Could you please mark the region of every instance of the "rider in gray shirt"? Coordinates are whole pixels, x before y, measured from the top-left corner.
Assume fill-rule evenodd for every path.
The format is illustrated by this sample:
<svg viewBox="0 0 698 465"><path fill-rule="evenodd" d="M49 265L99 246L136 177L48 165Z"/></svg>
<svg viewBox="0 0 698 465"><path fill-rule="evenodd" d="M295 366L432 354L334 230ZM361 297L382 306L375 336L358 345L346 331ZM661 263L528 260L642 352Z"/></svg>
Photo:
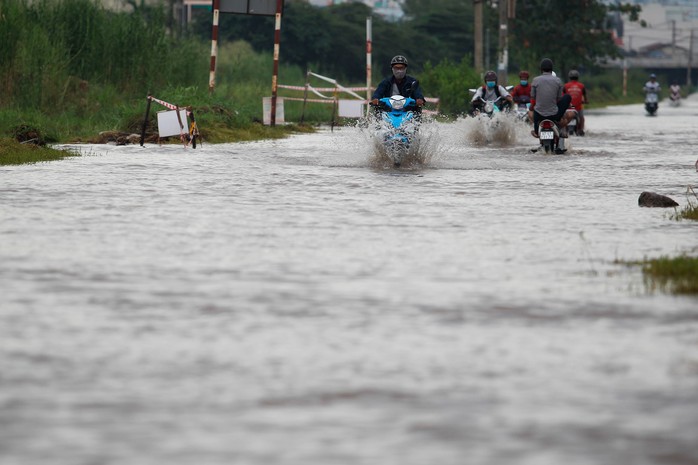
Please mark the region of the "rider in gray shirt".
<svg viewBox="0 0 698 465"><path fill-rule="evenodd" d="M562 137L566 137L566 126L569 121L566 117L566 113L571 101L571 95L562 93L563 85L559 78L552 74L553 63L550 59L546 58L541 61L540 67L542 74L534 79L531 86L532 114L534 126L533 133L534 137L538 137L538 133L539 123L544 119L549 119L558 122L559 126L564 129L560 132Z"/></svg>

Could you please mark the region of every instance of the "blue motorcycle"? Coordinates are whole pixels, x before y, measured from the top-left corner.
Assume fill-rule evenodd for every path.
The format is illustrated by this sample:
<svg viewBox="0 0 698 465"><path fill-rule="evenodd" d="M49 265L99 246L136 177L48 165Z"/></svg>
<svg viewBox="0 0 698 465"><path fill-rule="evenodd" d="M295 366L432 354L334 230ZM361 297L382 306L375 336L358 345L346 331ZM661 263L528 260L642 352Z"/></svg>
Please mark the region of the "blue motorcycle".
<svg viewBox="0 0 698 465"><path fill-rule="evenodd" d="M378 129L378 134L382 139L386 154L391 160L395 167L399 167L405 159L419 126L419 116L415 99L398 95L380 99L378 107L380 111Z"/></svg>

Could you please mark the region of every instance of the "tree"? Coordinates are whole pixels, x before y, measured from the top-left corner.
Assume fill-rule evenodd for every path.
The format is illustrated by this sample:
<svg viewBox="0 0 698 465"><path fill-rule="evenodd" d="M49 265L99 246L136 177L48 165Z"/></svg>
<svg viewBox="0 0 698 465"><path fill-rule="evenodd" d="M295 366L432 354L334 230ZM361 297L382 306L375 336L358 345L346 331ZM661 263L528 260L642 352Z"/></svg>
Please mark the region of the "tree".
<svg viewBox="0 0 698 465"><path fill-rule="evenodd" d="M593 66L606 59L620 57L620 52L612 37L612 33L604 28L610 11L620 11L631 14L631 19L636 18L640 7L627 5L608 6L597 0L569 0L562 2L547 0L518 0L517 5L516 18L513 22L513 34L509 44L514 63L518 63L520 68L538 69L538 64L542 58L547 57L553 60L556 74L564 76L569 69Z"/></svg>
<svg viewBox="0 0 698 465"><path fill-rule="evenodd" d="M282 29L282 54L284 61L299 65L305 69L311 68L323 62L327 56L331 55L333 43L332 31L327 26L328 16L325 11L312 6L307 3L289 3L286 8Z"/></svg>
<svg viewBox="0 0 698 465"><path fill-rule="evenodd" d="M430 62L426 63L424 70L420 77L421 86L429 96L439 97L440 101L439 109L442 114L456 116L463 113L468 109L471 96L468 91L469 88L476 87L481 84L481 79L471 65L472 56L465 56L459 63L446 59L435 65Z"/></svg>
<svg viewBox="0 0 698 465"><path fill-rule="evenodd" d="M472 2L460 0L405 0L404 9L407 18L402 24L403 29L409 32L410 39L408 43L415 51L415 57L422 63L429 61L436 63L446 60L458 61L467 54L473 54L473 11Z"/></svg>
<svg viewBox="0 0 698 465"><path fill-rule="evenodd" d="M325 27L331 34L331 47L329 53L324 57L323 64L328 71L338 78L343 76L351 80L356 80L360 82L365 79L366 73L365 69L366 57L366 17L371 15L371 9L362 3L352 2L327 7L328 20Z"/></svg>

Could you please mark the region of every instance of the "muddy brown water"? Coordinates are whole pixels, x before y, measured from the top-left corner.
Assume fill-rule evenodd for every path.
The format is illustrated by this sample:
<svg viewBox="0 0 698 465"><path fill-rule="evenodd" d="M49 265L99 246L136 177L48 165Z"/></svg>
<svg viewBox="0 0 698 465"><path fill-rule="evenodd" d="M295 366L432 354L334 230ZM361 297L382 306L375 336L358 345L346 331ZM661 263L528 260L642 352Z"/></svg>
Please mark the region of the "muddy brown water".
<svg viewBox="0 0 698 465"><path fill-rule="evenodd" d="M275 141L203 146L194 150L173 146L82 146L83 158L0 169L0 462L4 465L150 465L154 464L413 465L433 464L600 465L698 464L698 300L648 292L640 271L614 262L696 252L696 223L668 219L673 210L638 208L640 192L655 191L686 205L686 186L696 184L698 100L690 99L677 109L662 103L657 118L646 117L640 104L587 112L587 138L570 138L570 152L562 157L530 152L536 145L525 126L504 121L505 134L484 142L473 135L473 120L423 126L422 165L385 170L375 158L370 134L361 128L346 128Z"/></svg>

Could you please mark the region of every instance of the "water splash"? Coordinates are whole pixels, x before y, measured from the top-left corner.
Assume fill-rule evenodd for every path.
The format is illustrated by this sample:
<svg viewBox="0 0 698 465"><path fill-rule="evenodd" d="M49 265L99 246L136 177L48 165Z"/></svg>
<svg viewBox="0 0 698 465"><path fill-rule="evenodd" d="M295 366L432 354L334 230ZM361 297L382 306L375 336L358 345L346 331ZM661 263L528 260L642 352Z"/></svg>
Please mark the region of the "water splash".
<svg viewBox="0 0 698 465"><path fill-rule="evenodd" d="M518 119L512 114L499 113L490 118L485 115L479 115L475 117L459 118L456 123L463 128L466 142L473 146L480 147L488 145L493 145L503 147L507 147L516 145L520 134L526 123Z"/></svg>
<svg viewBox="0 0 698 465"><path fill-rule="evenodd" d="M422 116L422 122L415 128L415 134L406 153L402 157L399 169L419 169L429 166L434 158L445 151L436 123L430 117ZM370 151L368 161L369 166L375 169L390 169L395 168L394 159L391 149L384 144L383 136L385 128L380 125L384 123L379 121L375 124L366 126L364 133L370 142Z"/></svg>

